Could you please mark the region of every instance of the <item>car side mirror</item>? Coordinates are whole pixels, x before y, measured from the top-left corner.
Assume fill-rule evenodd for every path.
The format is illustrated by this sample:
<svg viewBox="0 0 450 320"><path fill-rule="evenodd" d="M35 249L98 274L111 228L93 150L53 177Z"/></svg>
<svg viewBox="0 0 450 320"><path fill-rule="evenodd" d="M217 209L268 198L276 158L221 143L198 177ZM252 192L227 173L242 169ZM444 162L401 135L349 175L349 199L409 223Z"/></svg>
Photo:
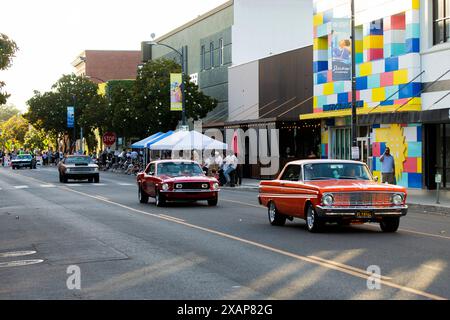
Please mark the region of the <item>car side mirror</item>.
<svg viewBox="0 0 450 320"><path fill-rule="evenodd" d="M374 179L375 182L378 182L379 180L378 176L375 176Z"/></svg>

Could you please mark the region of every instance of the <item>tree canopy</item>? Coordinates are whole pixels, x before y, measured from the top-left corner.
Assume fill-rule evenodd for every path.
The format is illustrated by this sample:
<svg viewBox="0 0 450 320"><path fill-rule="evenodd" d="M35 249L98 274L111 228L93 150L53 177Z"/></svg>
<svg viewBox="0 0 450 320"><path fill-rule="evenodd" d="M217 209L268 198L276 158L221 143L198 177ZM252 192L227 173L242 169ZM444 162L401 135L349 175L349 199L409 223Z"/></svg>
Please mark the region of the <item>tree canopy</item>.
<svg viewBox="0 0 450 320"><path fill-rule="evenodd" d="M15 54L18 49L17 44L6 35L0 32L0 70L5 70L11 66L12 60L14 58ZM4 82L0 80L0 105L5 104L7 99L10 95L6 92L2 92L2 88L6 85Z"/></svg>

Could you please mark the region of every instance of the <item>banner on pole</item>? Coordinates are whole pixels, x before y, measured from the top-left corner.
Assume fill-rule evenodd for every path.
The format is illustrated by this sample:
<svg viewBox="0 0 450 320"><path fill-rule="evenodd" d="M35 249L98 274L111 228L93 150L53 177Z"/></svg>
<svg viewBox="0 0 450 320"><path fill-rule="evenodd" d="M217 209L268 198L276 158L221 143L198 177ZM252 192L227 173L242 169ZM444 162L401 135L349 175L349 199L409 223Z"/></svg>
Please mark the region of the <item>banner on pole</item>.
<svg viewBox="0 0 450 320"><path fill-rule="evenodd" d="M170 94L171 106L170 110L173 111L182 111L182 74L180 73L171 73L170 76Z"/></svg>
<svg viewBox="0 0 450 320"><path fill-rule="evenodd" d="M67 109L67 127L69 128L73 128L74 126L74 107L72 106L68 106Z"/></svg>
<svg viewBox="0 0 450 320"><path fill-rule="evenodd" d="M332 75L333 81L350 81L351 79L352 52L351 47L352 47L351 38L351 20L343 18L344 19L334 19L332 25Z"/></svg>

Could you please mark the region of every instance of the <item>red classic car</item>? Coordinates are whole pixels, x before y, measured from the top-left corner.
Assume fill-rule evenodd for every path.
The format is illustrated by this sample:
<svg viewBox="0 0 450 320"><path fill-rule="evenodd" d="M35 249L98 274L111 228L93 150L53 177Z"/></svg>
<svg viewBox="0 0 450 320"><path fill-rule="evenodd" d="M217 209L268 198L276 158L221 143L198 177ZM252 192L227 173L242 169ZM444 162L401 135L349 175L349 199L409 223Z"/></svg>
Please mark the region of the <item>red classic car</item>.
<svg viewBox="0 0 450 320"><path fill-rule="evenodd" d="M261 182L259 188L259 202L268 208L269 221L273 225L280 226L284 225L287 219L300 218L306 220L307 229L311 232L319 232L325 223L329 222L343 225L360 224L370 222L379 223L383 232L396 232L399 226L400 217L407 215L406 197L407 193L405 188L398 186L378 183L376 178L373 178L367 165L361 162L338 160L305 160L288 163L279 176L277 180Z"/></svg>
<svg viewBox="0 0 450 320"><path fill-rule="evenodd" d="M219 183L216 178L207 177L198 163L193 161L179 160L162 160L152 162L146 167L145 171L138 174L137 179L139 201L147 204L149 196L155 198L156 206L163 206L168 201L184 200L189 201L197 201L206 200L209 206L216 206L218 202Z"/></svg>

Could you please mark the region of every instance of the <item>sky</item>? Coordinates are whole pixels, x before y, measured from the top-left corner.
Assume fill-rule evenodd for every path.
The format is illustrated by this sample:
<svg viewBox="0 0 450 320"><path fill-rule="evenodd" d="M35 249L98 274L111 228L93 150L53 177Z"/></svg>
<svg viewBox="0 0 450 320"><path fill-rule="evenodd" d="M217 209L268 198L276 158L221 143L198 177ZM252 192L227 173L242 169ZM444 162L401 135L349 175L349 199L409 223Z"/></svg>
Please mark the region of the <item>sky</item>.
<svg viewBox="0 0 450 320"><path fill-rule="evenodd" d="M5 34L16 42L19 48L11 68L0 72L0 79L6 83L5 89L11 96L6 103L14 105L24 112L27 108L26 101L32 97L34 89L43 92L50 90L52 85L64 74L73 73L72 61L84 50L140 50L141 41L150 40L150 34L155 32L156 38L226 2L225 0L72 0L2 0L0 22L0 32Z"/></svg>

